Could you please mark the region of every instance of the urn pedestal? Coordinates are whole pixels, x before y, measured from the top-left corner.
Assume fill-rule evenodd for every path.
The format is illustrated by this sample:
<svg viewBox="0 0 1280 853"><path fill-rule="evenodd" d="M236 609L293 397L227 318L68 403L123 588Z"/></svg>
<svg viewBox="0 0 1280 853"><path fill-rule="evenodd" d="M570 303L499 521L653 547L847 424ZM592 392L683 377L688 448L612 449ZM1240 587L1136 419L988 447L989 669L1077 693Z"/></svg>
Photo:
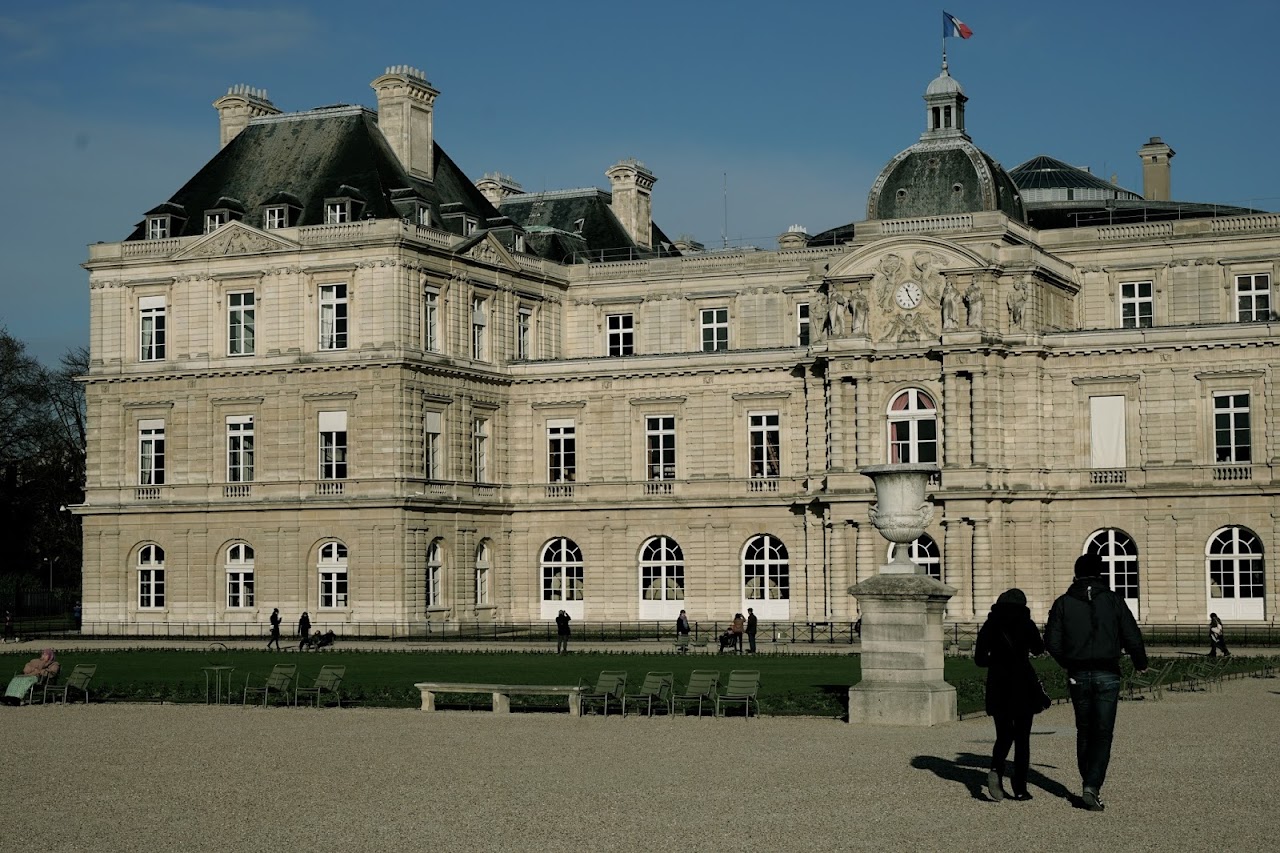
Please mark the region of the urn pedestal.
<svg viewBox="0 0 1280 853"><path fill-rule="evenodd" d="M884 465L864 468L861 472L875 481L878 502L869 513L874 526L889 540L897 544L895 560L881 567L880 573L848 589L857 598L862 616L861 654L862 680L849 690L849 719L851 724L927 726L957 720L956 692L943 678L943 611L956 589L927 576L909 561L907 544L922 535L934 510L924 497L929 477L939 469L933 465Z"/></svg>

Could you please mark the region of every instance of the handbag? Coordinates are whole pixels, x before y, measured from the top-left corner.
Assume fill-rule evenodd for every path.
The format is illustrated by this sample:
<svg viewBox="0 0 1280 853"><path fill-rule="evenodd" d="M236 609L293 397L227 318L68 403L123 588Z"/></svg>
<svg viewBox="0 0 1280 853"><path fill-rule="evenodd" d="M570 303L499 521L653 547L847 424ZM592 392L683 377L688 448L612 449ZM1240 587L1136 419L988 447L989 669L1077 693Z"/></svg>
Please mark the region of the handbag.
<svg viewBox="0 0 1280 853"><path fill-rule="evenodd" d="M1037 677L1033 675L1029 681L1030 705L1034 714L1038 714L1046 710L1053 705L1053 701L1045 689L1043 682Z"/></svg>

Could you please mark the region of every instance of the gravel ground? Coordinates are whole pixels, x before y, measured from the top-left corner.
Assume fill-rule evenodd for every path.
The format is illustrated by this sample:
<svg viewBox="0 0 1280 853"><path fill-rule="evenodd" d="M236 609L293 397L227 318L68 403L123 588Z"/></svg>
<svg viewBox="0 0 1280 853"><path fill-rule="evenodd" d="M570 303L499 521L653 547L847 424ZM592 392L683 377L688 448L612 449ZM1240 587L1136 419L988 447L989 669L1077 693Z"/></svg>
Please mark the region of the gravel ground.
<svg viewBox="0 0 1280 853"><path fill-rule="evenodd" d="M1221 692L1171 694L1163 701L1123 702L1102 815L1073 807L1078 788L1070 707L1058 704L1039 717L1032 743L1032 802L989 802L982 791L994 729L984 717L929 729L863 728L821 719L572 718L564 715L381 710L115 705L0 708L6 770L0 801L13 827L40 850L102 851L649 850L713 851L924 850L1132 850L1275 849L1273 812L1280 755L1280 680L1246 678L1229 681ZM22 819L42 811L53 812L51 819Z"/></svg>

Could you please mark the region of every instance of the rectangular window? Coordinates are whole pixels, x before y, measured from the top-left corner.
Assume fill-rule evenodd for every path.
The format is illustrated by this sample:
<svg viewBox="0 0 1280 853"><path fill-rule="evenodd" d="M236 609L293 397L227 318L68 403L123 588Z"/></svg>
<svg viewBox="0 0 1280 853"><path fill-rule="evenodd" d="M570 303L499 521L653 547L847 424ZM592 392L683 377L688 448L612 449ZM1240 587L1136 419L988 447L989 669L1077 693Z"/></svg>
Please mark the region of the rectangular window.
<svg viewBox="0 0 1280 853"><path fill-rule="evenodd" d="M1150 280L1139 282L1125 282L1120 284L1120 302L1123 328L1147 328L1153 326L1153 284Z"/></svg>
<svg viewBox="0 0 1280 853"><path fill-rule="evenodd" d="M227 609L244 608L254 607L254 573L252 569L246 570L227 570Z"/></svg>
<svg viewBox="0 0 1280 853"><path fill-rule="evenodd" d="M676 448L675 417L666 415L646 417L646 476L648 480L670 480L676 478Z"/></svg>
<svg viewBox="0 0 1280 853"><path fill-rule="evenodd" d="M165 359L166 335L166 313L165 296L148 296L139 298L138 303L140 323L140 360L145 361L161 360Z"/></svg>
<svg viewBox="0 0 1280 853"><path fill-rule="evenodd" d="M490 576L489 549L487 545L482 545L477 555L475 574L475 603L479 606L488 605L490 601Z"/></svg>
<svg viewBox="0 0 1280 853"><path fill-rule="evenodd" d="M169 232L170 218L167 216L150 217L147 221L147 239L151 240L164 239L168 238Z"/></svg>
<svg viewBox="0 0 1280 853"><path fill-rule="evenodd" d="M703 352L711 352L727 350L729 341L728 308L701 309L700 316L701 338L701 348Z"/></svg>
<svg viewBox="0 0 1280 853"><path fill-rule="evenodd" d="M777 478L780 474L780 445L779 416L778 412L753 412L748 414L749 428L750 476L754 478Z"/></svg>
<svg viewBox="0 0 1280 853"><path fill-rule="evenodd" d="M348 222L350 218L350 213L349 202L345 201L334 201L325 203L325 224L339 224Z"/></svg>
<svg viewBox="0 0 1280 853"><path fill-rule="evenodd" d="M228 222L228 215L224 212L219 212L215 213L210 213L206 215L205 233L211 233Z"/></svg>
<svg viewBox="0 0 1280 853"><path fill-rule="evenodd" d="M346 608L348 599L348 578L346 566L334 566L332 567L323 567L320 572L319 597L321 608Z"/></svg>
<svg viewBox="0 0 1280 853"><path fill-rule="evenodd" d="M253 416L242 415L226 417L227 451L227 483L249 483L254 481L254 423Z"/></svg>
<svg viewBox="0 0 1280 853"><path fill-rule="evenodd" d="M319 412L320 452L320 464L319 477L323 480L345 479L348 475L347 454L348 445L347 422L347 413L343 411Z"/></svg>
<svg viewBox="0 0 1280 853"><path fill-rule="evenodd" d="M424 349L429 352L440 352L441 348L439 320L440 322L440 296L439 291L433 288L426 288L423 294L423 305Z"/></svg>
<svg viewBox="0 0 1280 853"><path fill-rule="evenodd" d="M152 419L138 421L139 435L139 486L156 486L165 484L165 423L163 419Z"/></svg>
<svg viewBox="0 0 1280 853"><path fill-rule="evenodd" d="M255 295L253 291L228 293L227 297L228 311L228 355L233 356L253 355L255 351Z"/></svg>
<svg viewBox="0 0 1280 853"><path fill-rule="evenodd" d="M797 328L797 337L799 346L810 346L810 307L808 303L801 303L796 306Z"/></svg>
<svg viewBox="0 0 1280 853"><path fill-rule="evenodd" d="M1270 274L1235 276L1236 322L1266 321L1271 317L1270 300Z"/></svg>
<svg viewBox="0 0 1280 853"><path fill-rule="evenodd" d="M1249 463L1251 459L1250 401L1248 393L1226 393L1214 395L1214 425L1215 461L1230 463Z"/></svg>
<svg viewBox="0 0 1280 853"><path fill-rule="evenodd" d="M463 236L471 236L477 231L478 222L474 218L468 217L463 217Z"/></svg>
<svg viewBox="0 0 1280 853"><path fill-rule="evenodd" d="M471 320L472 336L472 359L482 361L488 360L487 322L487 300L480 297L474 297L472 301L472 316Z"/></svg>
<svg viewBox="0 0 1280 853"><path fill-rule="evenodd" d="M416 209L416 216L415 220L417 225L423 227L430 227L431 223L431 211L429 207L425 205L418 205Z"/></svg>
<svg viewBox="0 0 1280 853"><path fill-rule="evenodd" d="M473 422L473 461L474 481L478 483L488 482L487 462L488 450L488 423L487 419L475 418Z"/></svg>
<svg viewBox="0 0 1280 853"><path fill-rule="evenodd" d="M571 483L576 481L576 433L575 422L571 419L559 419L547 421L548 453L548 483Z"/></svg>
<svg viewBox="0 0 1280 853"><path fill-rule="evenodd" d="M426 598L425 604L429 608L443 606L441 585L442 567L439 561L439 551L434 549L429 553L426 574L425 594Z"/></svg>
<svg viewBox="0 0 1280 853"><path fill-rule="evenodd" d="M614 314L606 316L608 356L613 357L634 355L634 327L632 314Z"/></svg>
<svg viewBox="0 0 1280 853"><path fill-rule="evenodd" d="M288 214L286 205L266 207L264 222L265 228L269 230L288 227Z"/></svg>
<svg viewBox="0 0 1280 853"><path fill-rule="evenodd" d="M1090 467L1096 469L1119 469L1127 467L1126 413L1126 399L1123 395L1090 397L1090 416L1091 452Z"/></svg>
<svg viewBox="0 0 1280 853"><path fill-rule="evenodd" d="M517 311L516 326L516 359L525 360L531 358L531 309L522 307Z"/></svg>
<svg viewBox="0 0 1280 853"><path fill-rule="evenodd" d="M432 411L426 411L424 418L424 476L430 480L442 480L443 454L443 435L442 412Z"/></svg>
<svg viewBox="0 0 1280 853"><path fill-rule="evenodd" d="M520 253L526 252L526 242L524 234L516 233L513 240L514 251Z"/></svg>
<svg viewBox="0 0 1280 853"><path fill-rule="evenodd" d="M162 609L165 605L165 570L161 568L140 568L139 573L139 609Z"/></svg>
<svg viewBox="0 0 1280 853"><path fill-rule="evenodd" d="M329 284L319 286L320 305L319 326L320 337L318 346L322 350L337 350L346 349L348 344L348 301L346 284Z"/></svg>

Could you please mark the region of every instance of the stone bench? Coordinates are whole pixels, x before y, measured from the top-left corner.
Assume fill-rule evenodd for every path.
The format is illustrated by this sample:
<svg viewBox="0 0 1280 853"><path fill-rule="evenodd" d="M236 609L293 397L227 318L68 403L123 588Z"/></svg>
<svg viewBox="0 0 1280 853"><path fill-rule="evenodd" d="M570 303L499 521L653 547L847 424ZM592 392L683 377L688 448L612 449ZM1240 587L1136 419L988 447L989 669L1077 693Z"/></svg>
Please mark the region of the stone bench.
<svg viewBox="0 0 1280 853"><path fill-rule="evenodd" d="M569 712L571 716L580 716L580 698L583 688L578 686L493 684L424 682L413 685L421 692L421 711L436 711L435 698L436 693L490 693L492 697L492 709L494 713L510 713L510 695L566 695L569 700Z"/></svg>

